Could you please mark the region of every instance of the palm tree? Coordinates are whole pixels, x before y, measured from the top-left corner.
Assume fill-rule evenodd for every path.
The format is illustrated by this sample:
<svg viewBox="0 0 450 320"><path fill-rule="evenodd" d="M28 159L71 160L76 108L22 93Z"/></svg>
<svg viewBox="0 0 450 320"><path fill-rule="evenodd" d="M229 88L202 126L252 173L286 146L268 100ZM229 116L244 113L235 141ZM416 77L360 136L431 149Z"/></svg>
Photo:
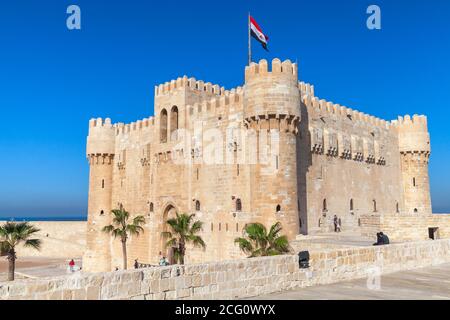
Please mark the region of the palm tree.
<svg viewBox="0 0 450 320"><path fill-rule="evenodd" d="M17 258L15 248L16 250L17 245L22 244L26 247L30 247L39 250L41 245L41 239L29 239L34 235L41 230L26 222L18 223L12 222L8 222L1 226L0 227L0 252L6 253L9 264L8 277L8 281L13 281L15 277L15 262Z"/></svg>
<svg viewBox="0 0 450 320"><path fill-rule="evenodd" d="M105 226L102 230L108 234L112 234L115 238L119 237L121 241L122 245L123 261L123 267L125 271L127 268L127 256L126 243L129 236L130 235L140 236L138 235L145 230L140 226L145 224L145 218L142 216L137 216L132 219L132 223L127 223L130 218L130 214L122 207L119 209L115 209L111 211L114 217L113 216L112 224Z"/></svg>
<svg viewBox="0 0 450 320"><path fill-rule="evenodd" d="M162 236L169 239L166 244L166 246L174 248L174 256L175 260L180 264L184 265L184 259L186 251L186 243L192 243L196 247L200 247L204 248L207 246L203 240L197 233L202 230L203 223L200 221L193 221L195 214L187 215L189 214L180 214L176 213L176 217L168 220L166 223L171 227L171 231L163 232Z"/></svg>
<svg viewBox="0 0 450 320"><path fill-rule="evenodd" d="M278 255L290 252L289 243L285 235L279 235L282 229L281 224L278 222L273 224L268 233L265 226L260 223L252 223L247 225L244 229L244 237L235 238L235 243L237 243L242 251L247 254L249 254L249 257L268 256Z"/></svg>

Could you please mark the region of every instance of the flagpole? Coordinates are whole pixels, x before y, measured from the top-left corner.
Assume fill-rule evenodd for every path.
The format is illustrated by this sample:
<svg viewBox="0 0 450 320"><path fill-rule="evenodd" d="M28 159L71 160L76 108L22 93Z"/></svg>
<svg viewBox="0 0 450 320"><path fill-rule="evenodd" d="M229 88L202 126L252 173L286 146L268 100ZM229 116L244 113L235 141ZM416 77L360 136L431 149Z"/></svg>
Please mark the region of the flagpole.
<svg viewBox="0 0 450 320"><path fill-rule="evenodd" d="M251 51L251 30L250 11L248 14L248 65L250 66L252 58Z"/></svg>

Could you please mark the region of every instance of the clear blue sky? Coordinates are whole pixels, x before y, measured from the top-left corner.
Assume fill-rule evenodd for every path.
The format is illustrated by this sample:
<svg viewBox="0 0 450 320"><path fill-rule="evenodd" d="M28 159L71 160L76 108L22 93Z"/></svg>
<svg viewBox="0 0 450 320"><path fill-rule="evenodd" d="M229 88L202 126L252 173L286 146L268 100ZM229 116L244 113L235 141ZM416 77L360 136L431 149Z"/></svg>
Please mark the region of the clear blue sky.
<svg viewBox="0 0 450 320"><path fill-rule="evenodd" d="M433 149L430 170L434 211L450 211L450 171L447 162L450 157L449 129L450 61L450 0L374 1L356 0L334 1L315 0L275 1L147 1L23 0L19 1L2 1L0 6L0 100L2 125L0 137L0 217L41 215L85 215L87 206L88 166L85 156L85 145L89 118L110 116L114 122L131 122L153 114L153 86L185 74L230 88L242 84L244 67L247 57L247 13L249 9L270 38L268 54L254 42L254 58L299 60L300 79L315 84L319 97L386 119L395 119L397 115L418 113L428 115ZM69 31L66 27L66 7L71 4L80 5L82 13L82 31ZM366 27L366 8L371 4L378 4L382 11L382 31L369 31Z"/></svg>

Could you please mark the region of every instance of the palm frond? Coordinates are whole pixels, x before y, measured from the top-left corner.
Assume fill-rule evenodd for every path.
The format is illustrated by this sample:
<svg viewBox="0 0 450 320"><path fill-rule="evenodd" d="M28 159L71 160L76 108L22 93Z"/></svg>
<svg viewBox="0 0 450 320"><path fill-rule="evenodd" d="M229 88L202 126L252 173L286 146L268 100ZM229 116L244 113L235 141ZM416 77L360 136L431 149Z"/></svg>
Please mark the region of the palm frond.
<svg viewBox="0 0 450 320"><path fill-rule="evenodd" d="M39 239L29 239L25 241L24 244L25 247L29 247L33 248L37 250L40 250L42 243L43 242Z"/></svg>
<svg viewBox="0 0 450 320"><path fill-rule="evenodd" d="M235 239L234 242L238 244L240 249L245 253L247 254L251 254L253 250L253 246L251 243L251 242L244 238L240 237Z"/></svg>
<svg viewBox="0 0 450 320"><path fill-rule="evenodd" d="M191 241L195 248L196 247L206 248L206 245L204 241L200 236L196 235L189 235L187 238L187 239L190 243Z"/></svg>
<svg viewBox="0 0 450 320"><path fill-rule="evenodd" d="M177 240L176 238L173 238L169 239L166 243L166 247L173 247L177 246Z"/></svg>

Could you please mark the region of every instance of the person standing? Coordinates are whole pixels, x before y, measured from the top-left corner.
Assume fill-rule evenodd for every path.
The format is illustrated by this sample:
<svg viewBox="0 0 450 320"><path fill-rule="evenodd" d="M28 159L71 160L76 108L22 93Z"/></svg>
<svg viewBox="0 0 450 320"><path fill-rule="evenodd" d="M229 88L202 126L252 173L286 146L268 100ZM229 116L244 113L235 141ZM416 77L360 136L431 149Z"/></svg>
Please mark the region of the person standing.
<svg viewBox="0 0 450 320"><path fill-rule="evenodd" d="M334 215L333 221L334 225L334 231L337 232L338 232L338 219L337 215Z"/></svg>
<svg viewBox="0 0 450 320"><path fill-rule="evenodd" d="M73 259L71 259L69 263L69 266L70 272L74 272L75 263Z"/></svg>

